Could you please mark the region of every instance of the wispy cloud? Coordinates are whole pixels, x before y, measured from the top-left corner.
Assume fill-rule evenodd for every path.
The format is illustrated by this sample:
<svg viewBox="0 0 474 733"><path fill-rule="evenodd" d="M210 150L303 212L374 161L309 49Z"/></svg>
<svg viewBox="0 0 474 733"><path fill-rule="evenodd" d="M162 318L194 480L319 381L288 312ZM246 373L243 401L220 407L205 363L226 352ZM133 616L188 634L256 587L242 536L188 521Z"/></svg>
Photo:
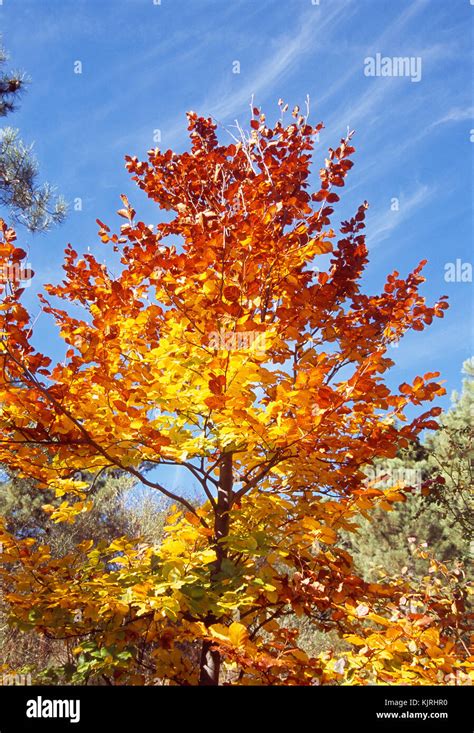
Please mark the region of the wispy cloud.
<svg viewBox="0 0 474 733"><path fill-rule="evenodd" d="M336 34L338 23L347 22L349 16L353 10L345 4L338 2L328 11L326 7L323 13L321 7L313 6L311 10L304 13L299 20L299 27L296 33L283 35L275 40L272 45L276 50L260 62L260 71L249 79L236 94L228 89L222 94L214 94L203 102L202 107L218 119L226 119L232 115L238 114L244 105L249 103L252 96L265 96L269 94L277 83L281 84L282 80L287 76L311 53L316 51L319 43L327 40L328 34Z"/></svg>
<svg viewBox="0 0 474 733"><path fill-rule="evenodd" d="M456 122L473 119L474 117L474 107L472 106L463 108L461 107L455 107L449 110L448 113L432 123L428 129L431 129L440 125L446 124L452 122Z"/></svg>
<svg viewBox="0 0 474 733"><path fill-rule="evenodd" d="M428 0L417 0L410 5L375 39L363 48L359 47L349 46L349 50L356 50L361 59L361 64L350 64L348 72L340 77L329 87L325 93L318 98L318 103L323 104L348 83L355 75L360 75L362 67L362 59L366 56L374 51L383 49L385 44L401 37L406 25L427 6Z"/></svg>
<svg viewBox="0 0 474 733"><path fill-rule="evenodd" d="M384 130L393 121L395 109L402 109L406 111L407 101L406 89L408 79L399 77L367 78L368 88L354 100L352 93L346 96L343 103L336 109L327 122L326 129L328 135L340 134L346 126L363 128L368 123L373 127L375 122L379 121L379 130ZM446 44L435 44L430 47L421 49L414 49L414 55L422 57L423 65L435 64L444 60L453 52L453 47ZM410 105L413 112L423 111L425 115L427 111L424 98L420 93L411 97ZM359 76L363 77L363 65L364 57L360 54L360 60L356 67Z"/></svg>
<svg viewBox="0 0 474 733"><path fill-rule="evenodd" d="M402 193L398 198L398 206L397 210L389 210L380 211L373 216L370 215L370 209L367 219L367 244L372 248L379 244L391 236L394 231L408 219L422 206L432 197L435 191L435 187L430 187L426 185L420 185L409 195Z"/></svg>
<svg viewBox="0 0 474 733"><path fill-rule="evenodd" d="M356 11L356 5L347 6L344 2L337 0L330 9L314 5L298 17L296 31L283 33L275 37L267 44L272 50L259 60L258 73L248 75L248 79L242 74L240 78L243 82L237 92L229 82L229 71L222 77L218 86L201 99L196 99L195 108L198 113L209 115L218 121L223 123L241 115L243 109L247 109L253 96L259 104L271 93L273 89L298 68L301 63L337 32L339 25L347 22L351 14ZM161 129L167 145L179 145L187 136L185 115L181 110L179 114L162 122ZM129 139L129 135L112 141L113 148L123 148ZM148 128L142 132L149 141L150 132ZM135 131L135 143L138 136Z"/></svg>
<svg viewBox="0 0 474 733"><path fill-rule="evenodd" d="M393 356L398 368L414 370L417 364L435 364L435 358L443 352L452 354L456 354L456 362L460 363L471 354L474 345L466 340L464 324L460 323L456 324L451 321L449 325L437 327L427 331L423 335L410 333L402 339Z"/></svg>

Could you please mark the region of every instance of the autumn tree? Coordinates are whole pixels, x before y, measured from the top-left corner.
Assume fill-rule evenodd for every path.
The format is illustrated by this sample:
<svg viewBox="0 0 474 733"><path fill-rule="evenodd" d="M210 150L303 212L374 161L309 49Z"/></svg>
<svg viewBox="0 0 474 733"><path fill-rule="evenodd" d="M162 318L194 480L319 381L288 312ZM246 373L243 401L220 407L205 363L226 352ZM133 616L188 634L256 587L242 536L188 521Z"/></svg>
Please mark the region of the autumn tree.
<svg viewBox="0 0 474 733"><path fill-rule="evenodd" d="M21 303L21 287L5 292L2 306L1 461L64 499L58 507L45 507L54 522L73 522L76 515L89 510L94 495L82 473L119 469L175 502L163 543L153 545L128 536L109 544L86 540L60 562L34 538L21 543L3 531L3 585L13 618L43 633L76 639L77 677L99 675L114 683L232 684L287 684L401 682L428 684L465 664L466 621L463 590L454 602L445 582L442 593L419 594L407 604L410 589L401 583L373 584L356 575L350 554L338 545L338 531L354 529L354 516L403 500L410 487L377 488L366 481L366 468L377 459L391 458L425 429L435 429L440 407L430 407L408 422L404 411L445 393L433 371L391 390L383 379L393 363L386 350L410 328L420 332L447 308L444 297L431 307L420 293L423 262L404 278L394 270L380 295L365 295L360 284L368 256L363 235L366 203L335 233L330 220L352 162L351 133L329 152L315 185L310 181L312 150L321 125L312 126L296 107L288 123L281 118L271 127L259 109L253 109L249 135L240 129L234 140L220 143L214 122L189 112L190 151L151 150L145 163L129 156L125 162L136 183L167 215L155 227L142 222L124 195L120 233L98 220L100 241L121 258L121 274L115 275L90 253L80 256L68 245L63 283L47 285L41 298L44 312L53 316L67 348L65 359L55 364L32 345L30 317ZM306 617L316 630L337 633L351 650L340 660L330 653L311 658L298 645L298 631L286 622L295 614ZM186 469L202 488L205 501L199 506L167 485L160 472L171 465ZM0 253L8 264L25 257L5 223Z"/></svg>

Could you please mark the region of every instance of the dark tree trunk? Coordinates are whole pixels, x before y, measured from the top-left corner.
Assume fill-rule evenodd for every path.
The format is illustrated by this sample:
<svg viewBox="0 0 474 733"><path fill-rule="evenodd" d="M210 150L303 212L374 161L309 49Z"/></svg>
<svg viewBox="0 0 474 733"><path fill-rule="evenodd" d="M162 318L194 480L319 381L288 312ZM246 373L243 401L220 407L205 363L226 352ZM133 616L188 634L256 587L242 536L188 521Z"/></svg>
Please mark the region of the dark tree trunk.
<svg viewBox="0 0 474 733"><path fill-rule="evenodd" d="M232 454L228 453L223 456L220 472L214 528L214 543L217 557L211 571L211 584L221 570L222 562L226 555L226 548L220 541L228 535L229 527L229 510L231 509L233 492L232 463ZM219 678L221 659L218 651L213 650L211 642L204 642L201 651L199 686L215 686L219 684ZM209 617L206 622L208 626L216 622L215 618Z"/></svg>

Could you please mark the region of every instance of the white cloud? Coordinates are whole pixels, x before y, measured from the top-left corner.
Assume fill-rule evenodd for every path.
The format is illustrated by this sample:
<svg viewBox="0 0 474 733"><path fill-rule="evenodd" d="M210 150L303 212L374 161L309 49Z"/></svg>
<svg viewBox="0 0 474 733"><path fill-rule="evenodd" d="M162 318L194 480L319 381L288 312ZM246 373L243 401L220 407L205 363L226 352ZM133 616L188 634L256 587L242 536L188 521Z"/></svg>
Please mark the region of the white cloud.
<svg viewBox="0 0 474 733"><path fill-rule="evenodd" d="M465 324L451 322L443 326L439 324L421 334L417 332L410 332L401 340L398 348L390 356L396 363L397 368L414 369L416 364L436 364L435 356L445 356L447 352L451 354L463 354L466 350ZM455 358L461 363L462 356Z"/></svg>
<svg viewBox="0 0 474 733"><path fill-rule="evenodd" d="M457 122L466 120L470 120L474 118L474 106L470 106L466 108L456 107L453 108L445 115L431 124L428 129L429 130L437 126L452 122Z"/></svg>
<svg viewBox="0 0 474 733"><path fill-rule="evenodd" d="M367 244L372 248L391 236L394 230L407 220L415 211L421 207L431 198L435 191L435 187L430 187L426 185L419 185L409 196L402 193L399 197L399 210L393 211L389 208L379 212L372 217L369 210L367 217Z"/></svg>
<svg viewBox="0 0 474 733"><path fill-rule="evenodd" d="M405 26L420 12L426 7L428 0L417 0L409 5L396 19L393 23L386 28L375 40L358 52L361 60L360 64L351 64L348 72L343 76L339 77L337 81L328 89L324 95L318 97L318 104L321 104L331 97L351 79L356 75L360 75L363 68L362 60L375 50L379 50L383 49L385 44L393 42L393 39L399 39Z"/></svg>
<svg viewBox="0 0 474 733"><path fill-rule="evenodd" d="M346 22L351 11L346 4L334 3L331 10L323 9L319 6L314 6L300 18L298 31L293 35L288 34L277 39L273 42L273 46L277 48L272 54L262 59L259 72L243 85L237 94L233 90L213 95L202 103L201 107L217 119L225 119L232 115L239 113L244 105L250 103L252 95L267 95L282 78L288 75L305 57L316 49L318 45L328 38L328 34L336 31L338 22Z"/></svg>

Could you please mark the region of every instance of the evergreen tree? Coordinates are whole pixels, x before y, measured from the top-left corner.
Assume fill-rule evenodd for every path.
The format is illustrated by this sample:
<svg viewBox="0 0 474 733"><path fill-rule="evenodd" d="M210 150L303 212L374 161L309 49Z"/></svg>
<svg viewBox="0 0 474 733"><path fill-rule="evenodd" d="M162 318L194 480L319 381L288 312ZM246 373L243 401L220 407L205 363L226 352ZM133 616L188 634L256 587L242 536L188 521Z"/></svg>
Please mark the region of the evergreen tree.
<svg viewBox="0 0 474 733"><path fill-rule="evenodd" d="M462 371L467 377L463 380L462 393L452 392L452 408L440 418L442 429L427 439L428 463L435 479L426 500L440 507L453 525L463 532L466 541L472 545L474 538L474 510L473 499L474 477L474 356L463 363Z"/></svg>
<svg viewBox="0 0 474 733"><path fill-rule="evenodd" d="M428 563L417 555L416 546L426 545L430 553L443 562L452 561L466 562L472 552L473 530L473 505L472 498L474 463L474 360L470 359L463 364L463 372L467 375L460 395L452 393L452 407L439 418L440 429L429 436L424 443L414 444L396 458L383 462L366 478L378 488L399 482L405 486L414 486L404 503L397 502L389 512L379 509L360 519L358 533L347 534L347 545L362 573L372 581L384 574L409 574L422 577Z"/></svg>
<svg viewBox="0 0 474 733"><path fill-rule="evenodd" d="M47 183L38 184L39 169L37 161L33 153L33 145L27 145L22 141L19 131L9 126L0 128L0 204L8 209L12 219L27 226L30 231L45 231L52 225L62 221L66 213L66 204L63 198L56 195L52 186ZM7 58L4 50L0 47L0 117L5 117L14 112L19 98L25 87L25 76L19 73L2 71Z"/></svg>

